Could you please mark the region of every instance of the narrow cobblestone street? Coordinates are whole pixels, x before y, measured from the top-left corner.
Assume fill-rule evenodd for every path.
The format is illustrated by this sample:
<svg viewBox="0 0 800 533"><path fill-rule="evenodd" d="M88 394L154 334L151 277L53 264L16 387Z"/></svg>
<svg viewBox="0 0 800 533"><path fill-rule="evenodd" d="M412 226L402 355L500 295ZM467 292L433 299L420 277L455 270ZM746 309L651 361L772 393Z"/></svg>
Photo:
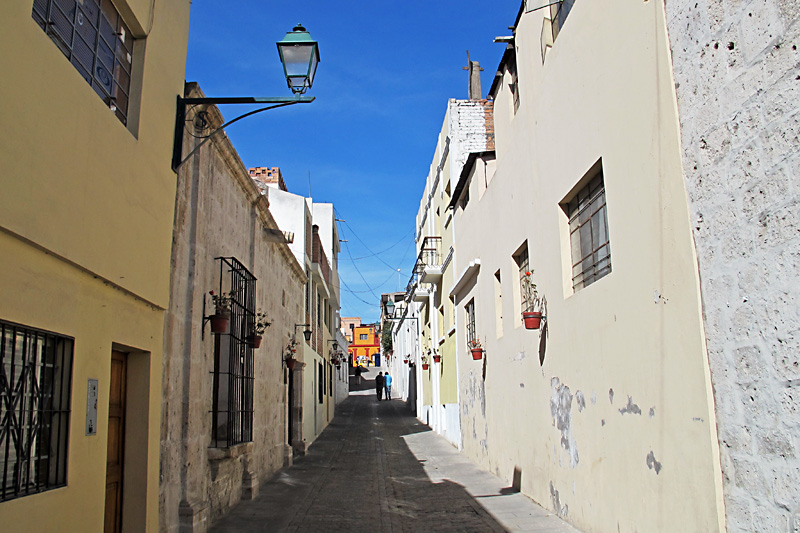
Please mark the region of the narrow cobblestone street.
<svg viewBox="0 0 800 533"><path fill-rule="evenodd" d="M210 531L217 533L260 531L370 531L393 532L433 531L505 531L572 532L578 531L514 490L498 478L477 468L447 442L418 421L401 400L377 401L373 390L355 391L338 409L336 418L309 448L307 454L261 487L255 500L241 503ZM364 386L371 384L373 380L365 379Z"/></svg>

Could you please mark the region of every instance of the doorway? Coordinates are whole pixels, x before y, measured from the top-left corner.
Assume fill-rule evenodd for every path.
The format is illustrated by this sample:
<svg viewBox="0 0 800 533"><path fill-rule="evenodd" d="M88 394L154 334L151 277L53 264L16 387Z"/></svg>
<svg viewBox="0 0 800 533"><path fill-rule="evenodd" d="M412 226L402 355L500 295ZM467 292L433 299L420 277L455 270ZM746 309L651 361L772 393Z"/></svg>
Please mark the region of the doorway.
<svg viewBox="0 0 800 533"><path fill-rule="evenodd" d="M117 533L121 531L122 517L125 426L125 409L127 374L127 353L112 350L110 381L107 456L106 490L104 530L107 533Z"/></svg>

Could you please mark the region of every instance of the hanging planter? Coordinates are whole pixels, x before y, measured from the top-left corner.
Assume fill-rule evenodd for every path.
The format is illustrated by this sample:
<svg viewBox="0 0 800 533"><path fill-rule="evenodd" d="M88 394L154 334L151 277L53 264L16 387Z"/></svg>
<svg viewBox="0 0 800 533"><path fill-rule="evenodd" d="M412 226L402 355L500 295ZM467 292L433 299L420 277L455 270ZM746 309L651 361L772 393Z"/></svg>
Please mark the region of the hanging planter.
<svg viewBox="0 0 800 533"><path fill-rule="evenodd" d="M408 359L404 359L403 362L404 364L408 364Z"/></svg>
<svg viewBox="0 0 800 533"><path fill-rule="evenodd" d="M425 363L422 363L422 368L423 370L427 370L429 368L429 364Z"/></svg>
<svg viewBox="0 0 800 533"><path fill-rule="evenodd" d="M474 348L470 350L472 354L473 360L478 360L482 359L483 349L481 348Z"/></svg>
<svg viewBox="0 0 800 533"><path fill-rule="evenodd" d="M257 335L253 334L254 335L250 335L246 338L246 342L256 349L260 347L263 338L261 335Z"/></svg>
<svg viewBox="0 0 800 533"><path fill-rule="evenodd" d="M541 322L543 315L541 312L527 311L529 312L523 312L522 315L524 323L526 329L531 329L535 330L540 328Z"/></svg>
<svg viewBox="0 0 800 533"><path fill-rule="evenodd" d="M230 314L221 314L218 310L217 314L212 315L209 317L211 325L211 329L212 333L217 334L224 334L227 332L230 318Z"/></svg>
<svg viewBox="0 0 800 533"><path fill-rule="evenodd" d="M285 361L286 365L289 370L293 370L298 360L293 357L289 357L285 359Z"/></svg>
<svg viewBox="0 0 800 533"><path fill-rule="evenodd" d="M468 347L472 354L473 360L479 360L482 358L483 350L481 343L478 337L475 338L468 341Z"/></svg>
<svg viewBox="0 0 800 533"><path fill-rule="evenodd" d="M434 362L439 363L441 362L441 355L437 354L432 355Z"/></svg>

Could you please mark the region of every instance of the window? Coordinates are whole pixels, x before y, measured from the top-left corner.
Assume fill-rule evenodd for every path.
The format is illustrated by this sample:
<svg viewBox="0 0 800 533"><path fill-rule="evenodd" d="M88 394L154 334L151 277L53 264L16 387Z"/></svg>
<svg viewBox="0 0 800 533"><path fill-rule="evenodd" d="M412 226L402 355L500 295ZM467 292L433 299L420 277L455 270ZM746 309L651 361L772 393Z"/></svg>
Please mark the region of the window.
<svg viewBox="0 0 800 533"><path fill-rule="evenodd" d="M327 364L328 372L328 392L330 397L334 396L333 395L333 366L329 363Z"/></svg>
<svg viewBox="0 0 800 533"><path fill-rule="evenodd" d="M527 240L514 255L513 258L517 266L519 275L520 291L521 312L529 311L533 306L533 302L528 301L528 291L525 290L525 283L524 281L527 276L527 272L530 272L528 248Z"/></svg>
<svg viewBox="0 0 800 533"><path fill-rule="evenodd" d="M67 485L67 448L69 432L72 369L74 340L69 337L33 329L0 320L0 502L61 487Z"/></svg>
<svg viewBox="0 0 800 533"><path fill-rule="evenodd" d="M569 14L574 4L575 0L562 0L555 3L550 6L550 16L553 39L555 41Z"/></svg>
<svg viewBox="0 0 800 533"><path fill-rule="evenodd" d="M228 290L231 294L231 313L228 334L214 334L214 359L212 401L212 447L228 447L238 444L252 441L253 413L254 353L252 344L247 342L246 337L254 330L255 313L256 278L234 257L222 257L217 259L220 265L220 294ZM222 283L225 273L230 274L226 283Z"/></svg>
<svg viewBox="0 0 800 533"><path fill-rule="evenodd" d="M589 173L588 183L577 192L572 199L561 205L568 217L572 265L572 283L574 292L584 288L611 272L610 251L602 163L598 162Z"/></svg>
<svg viewBox="0 0 800 533"><path fill-rule="evenodd" d="M360 340L368 340L369 335L365 333L361 333L363 334L360 334Z"/></svg>
<svg viewBox="0 0 800 533"><path fill-rule="evenodd" d="M465 307L466 315L467 335L467 339L468 343L476 339L475 309L474 299L469 301Z"/></svg>
<svg viewBox="0 0 800 533"><path fill-rule="evenodd" d="M513 110L516 115L520 102L518 77L517 73L516 54L512 53L508 63L509 78L510 76L509 86L512 96Z"/></svg>
<svg viewBox="0 0 800 533"><path fill-rule="evenodd" d="M318 403L322 404L324 400L324 388L325 384L324 377L324 368L322 364L318 362L317 377L318 375Z"/></svg>
<svg viewBox="0 0 800 533"><path fill-rule="evenodd" d="M123 124L127 124L131 76L133 37L110 0L34 0L32 17L55 43L80 74L115 114Z"/></svg>
<svg viewBox="0 0 800 533"><path fill-rule="evenodd" d="M494 275L494 284L495 306L495 318L496 334L498 338L502 337L503 333L502 295L502 289L501 274L500 270L497 270Z"/></svg>

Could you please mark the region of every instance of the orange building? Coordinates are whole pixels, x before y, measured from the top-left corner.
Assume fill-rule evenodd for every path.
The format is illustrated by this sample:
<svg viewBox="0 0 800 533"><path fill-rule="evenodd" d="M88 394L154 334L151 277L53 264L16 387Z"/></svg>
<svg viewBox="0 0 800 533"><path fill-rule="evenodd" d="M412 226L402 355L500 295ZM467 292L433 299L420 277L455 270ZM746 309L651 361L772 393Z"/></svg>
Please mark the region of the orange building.
<svg viewBox="0 0 800 533"><path fill-rule="evenodd" d="M376 360L376 354L380 354L380 344L375 324L365 324L363 325L354 325L352 337L349 347L349 353L351 357L352 365L361 364L365 366L374 366L381 363Z"/></svg>

